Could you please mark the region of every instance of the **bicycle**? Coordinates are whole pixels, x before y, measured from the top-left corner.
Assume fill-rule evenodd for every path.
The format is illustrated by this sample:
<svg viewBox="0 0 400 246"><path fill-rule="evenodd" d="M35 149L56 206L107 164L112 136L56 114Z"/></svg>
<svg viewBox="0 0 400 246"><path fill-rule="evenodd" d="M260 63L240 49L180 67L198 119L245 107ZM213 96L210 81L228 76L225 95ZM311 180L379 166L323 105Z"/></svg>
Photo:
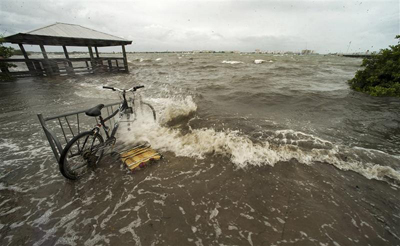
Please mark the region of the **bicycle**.
<svg viewBox="0 0 400 246"><path fill-rule="evenodd" d="M92 130L83 132L74 137L71 141L69 141L63 150L60 157L59 164L60 171L64 177L71 180L75 180L82 176L91 168L95 168L101 160L106 149L112 147L113 149L116 142L116 134L123 118L127 118L125 122L131 122L136 119L135 102L134 92L145 86L138 86L127 89L120 89L115 87L103 86L104 89L109 89L113 91L118 91L122 100L121 104L117 110L107 117L103 119L101 115L101 111L105 104L100 104L90 109L86 110L85 114L90 117L98 117L100 123L94 126ZM119 114L119 119L115 121L113 130L110 135L110 127L105 124L108 121ZM154 109L151 105L140 100L140 106L146 105L151 111L155 122L156 120L156 114ZM128 103L126 96L128 92L132 92L134 98L129 98L131 106ZM100 129L103 128L106 139L104 142Z"/></svg>

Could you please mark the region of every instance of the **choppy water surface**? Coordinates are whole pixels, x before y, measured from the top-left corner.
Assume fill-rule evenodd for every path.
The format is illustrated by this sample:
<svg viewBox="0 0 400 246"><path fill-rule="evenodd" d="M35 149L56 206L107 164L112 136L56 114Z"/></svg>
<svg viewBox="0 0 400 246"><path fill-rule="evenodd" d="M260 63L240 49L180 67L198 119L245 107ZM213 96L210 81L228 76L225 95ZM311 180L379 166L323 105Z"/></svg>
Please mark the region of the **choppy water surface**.
<svg viewBox="0 0 400 246"><path fill-rule="evenodd" d="M0 163L0 241L2 245L101 245L283 245L296 243L302 245L400 245L400 100L392 98L374 98L350 91L345 81L353 77L361 62L357 59L328 56L287 56L232 54L135 54L129 56L130 74L50 79L43 78L25 79L0 84ZM60 173L36 116L39 112L47 116L88 108L100 103L116 102L118 95L101 89L102 85L126 87L140 84L147 86L141 95L157 109L158 122L138 121L130 132L122 134L120 139L126 142L148 141L165 156L163 160L133 174L113 158L105 158L98 169L83 179L75 182L65 180ZM255 64L260 58L265 62Z"/></svg>

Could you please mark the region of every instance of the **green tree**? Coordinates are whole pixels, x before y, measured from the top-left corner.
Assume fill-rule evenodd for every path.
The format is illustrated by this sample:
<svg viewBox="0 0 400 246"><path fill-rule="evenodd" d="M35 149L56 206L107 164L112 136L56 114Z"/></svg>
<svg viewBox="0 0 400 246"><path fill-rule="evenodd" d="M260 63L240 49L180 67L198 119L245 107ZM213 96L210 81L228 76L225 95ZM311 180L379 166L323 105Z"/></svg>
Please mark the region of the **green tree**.
<svg viewBox="0 0 400 246"><path fill-rule="evenodd" d="M400 97L400 34L395 37L399 40L397 45L389 46L389 48L380 50L380 52L376 54L372 54L372 56L364 59L361 66L365 69L357 71L355 77L348 81L351 88L357 91L363 92L373 96L389 96Z"/></svg>
<svg viewBox="0 0 400 246"><path fill-rule="evenodd" d="M0 71L1 69L0 77L0 81L7 81L12 80L12 78L8 72L9 72L9 68L14 67L16 67L16 65L4 62L0 62ZM3 46L4 39L0 35L0 60L2 59L6 59L12 56L14 52L14 49L11 47L7 47Z"/></svg>

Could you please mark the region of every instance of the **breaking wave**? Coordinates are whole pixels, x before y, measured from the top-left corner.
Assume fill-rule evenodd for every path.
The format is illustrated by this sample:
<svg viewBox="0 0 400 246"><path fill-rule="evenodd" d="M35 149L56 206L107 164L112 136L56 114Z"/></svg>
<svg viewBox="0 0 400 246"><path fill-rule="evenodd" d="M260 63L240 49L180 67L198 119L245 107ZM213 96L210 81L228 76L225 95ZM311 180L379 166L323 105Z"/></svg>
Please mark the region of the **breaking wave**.
<svg viewBox="0 0 400 246"><path fill-rule="evenodd" d="M152 102L163 106L159 112L160 118L157 124L145 117L139 119L135 122L131 132L123 134L124 141L129 142L133 139L137 142L147 141L155 148L162 152L168 151L172 152L177 156L182 156L202 159L212 154L228 157L237 168L245 168L249 166L259 166L268 165L273 166L277 163L294 159L303 164L310 165L316 162L321 162L333 165L339 169L346 171L350 170L361 174L369 179L384 180L395 184L400 182L400 172L395 169L400 158L379 151L353 147L340 146L308 134L291 130L277 130L267 139L259 141L253 139L239 131L228 130L220 131L210 128L192 129L188 121L189 131L184 131L164 125L175 118L193 114L198 108L191 97L180 99L153 99ZM385 166L378 164L385 160Z"/></svg>
<svg viewBox="0 0 400 246"><path fill-rule="evenodd" d="M257 140L251 138L243 132L230 130L218 131L211 127L198 129L192 129L188 121L189 131L183 131L179 128L171 128L168 123L193 115L197 111L197 106L192 97L171 96L166 98L153 98L149 101L157 110L158 120L156 124L149 121L151 114L136 121L132 131L124 135L124 140L128 142L132 139L136 141L147 141L155 148L161 151L170 151L179 156L199 158L204 158L208 155L214 154L228 157L237 168L245 168L249 166L259 166L268 165L273 166L279 162L294 159L303 164L310 165L316 162L321 162L333 165L339 169L347 171L353 171L361 174L369 179L385 180L391 183L400 184L400 173L399 169L400 157L391 155L381 151L356 147L350 147L336 144L305 133L291 130L282 130L274 131L267 139ZM91 90L82 90L75 92L78 96L100 98L115 99L116 95L103 90L99 84L113 83L118 86L124 87L124 82L117 83L107 79L100 81L90 79L79 82L79 86Z"/></svg>

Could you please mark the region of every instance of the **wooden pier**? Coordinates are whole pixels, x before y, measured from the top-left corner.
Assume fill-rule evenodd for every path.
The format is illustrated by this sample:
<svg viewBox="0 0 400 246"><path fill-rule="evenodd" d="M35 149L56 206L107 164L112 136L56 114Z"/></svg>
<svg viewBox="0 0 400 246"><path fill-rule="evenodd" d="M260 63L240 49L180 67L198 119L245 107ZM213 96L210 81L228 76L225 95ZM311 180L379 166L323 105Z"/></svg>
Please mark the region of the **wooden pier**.
<svg viewBox="0 0 400 246"><path fill-rule="evenodd" d="M44 27L25 33L20 33L3 38L6 42L18 44L21 51L24 57L23 59L0 59L0 63L9 63L17 65L20 69L16 70L2 70L1 73L7 73L13 77L40 76L49 76L72 75L84 73L126 72L129 72L126 53L125 49L125 45L130 45L132 41L127 40L77 25L61 23L57 23L52 25ZM122 57L100 57L97 47L108 47L111 46L121 46L122 50ZM88 48L89 57L71 58L67 48L69 46L76 46L80 47L85 46ZM46 53L45 45L54 46L62 46L65 58L49 58L47 51ZM24 44L35 45L39 45L43 58L30 58L24 48Z"/></svg>
<svg viewBox="0 0 400 246"><path fill-rule="evenodd" d="M342 56L346 57L355 58L369 58L373 56L369 54L343 54Z"/></svg>

